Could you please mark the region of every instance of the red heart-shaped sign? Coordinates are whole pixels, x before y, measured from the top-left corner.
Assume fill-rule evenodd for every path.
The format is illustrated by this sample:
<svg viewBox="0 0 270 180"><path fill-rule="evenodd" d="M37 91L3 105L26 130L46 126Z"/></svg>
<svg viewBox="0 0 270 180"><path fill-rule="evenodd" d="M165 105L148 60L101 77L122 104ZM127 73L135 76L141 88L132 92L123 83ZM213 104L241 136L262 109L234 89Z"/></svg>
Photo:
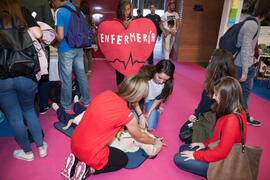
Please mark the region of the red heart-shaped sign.
<svg viewBox="0 0 270 180"><path fill-rule="evenodd" d="M131 21L126 29L121 22L115 20L109 21L105 21L100 24L98 28L98 42L101 50L104 55L109 63L117 70L126 76L137 73L142 65L143 66L145 62L152 52L155 44L156 38L156 28L153 22L146 18L139 18Z"/></svg>

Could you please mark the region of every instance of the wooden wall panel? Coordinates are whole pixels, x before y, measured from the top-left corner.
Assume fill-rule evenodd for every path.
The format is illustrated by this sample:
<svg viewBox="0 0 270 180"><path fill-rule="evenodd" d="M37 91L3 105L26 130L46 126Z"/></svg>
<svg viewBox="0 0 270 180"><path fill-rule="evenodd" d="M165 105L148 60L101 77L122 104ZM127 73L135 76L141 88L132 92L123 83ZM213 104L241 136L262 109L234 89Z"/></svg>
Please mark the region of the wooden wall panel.
<svg viewBox="0 0 270 180"><path fill-rule="evenodd" d="M175 48L174 47L173 58L179 62L193 62L208 61L213 50L215 49L218 35L223 6L224 0L184 0L183 5L183 17L180 31L177 36L176 44L179 46ZM194 5L201 5L205 11L193 11ZM179 5L180 0L176 1Z"/></svg>

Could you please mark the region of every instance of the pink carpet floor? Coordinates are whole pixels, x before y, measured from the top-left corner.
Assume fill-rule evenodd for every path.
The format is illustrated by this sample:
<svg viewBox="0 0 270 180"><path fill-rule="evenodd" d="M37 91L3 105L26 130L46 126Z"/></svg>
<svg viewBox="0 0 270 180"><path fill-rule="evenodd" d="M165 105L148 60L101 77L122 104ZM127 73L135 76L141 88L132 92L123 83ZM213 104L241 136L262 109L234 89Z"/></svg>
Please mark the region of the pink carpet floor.
<svg viewBox="0 0 270 180"><path fill-rule="evenodd" d="M203 88L202 85L205 73L204 69L192 63L176 63L175 82L175 87L173 93L167 103L163 105L165 112L161 115L157 129L154 133L158 136L164 137L164 142L169 146L164 148L158 156L153 160L146 160L139 168L130 170L125 169L115 172L91 176L87 179L104 180L122 180L126 179L133 180L149 180L153 179L158 180L175 180L182 179L186 180L205 179L203 178L183 171L177 168L173 161L174 154L178 152L178 148L182 144L178 137L179 128L187 119L199 102L201 93ZM45 134L45 141L49 144L48 157L41 159L38 155L36 148L32 145L35 156L35 160L31 162L27 162L14 159L12 155L14 149L19 148L13 138L0 138L0 180L55 180L62 179L59 173L64 164L64 158L70 151L70 138L59 132L53 127L53 123L57 121L56 113L51 109L44 115L40 115L40 121ZM264 149L261 160L258 180L266 180L270 179L269 167L267 167L270 163L270 145L267 139L269 138L270 123L269 119L270 113L270 102L267 101L252 94L250 97L250 114L262 122L262 126L258 127L248 126L247 144L254 145L260 145ZM101 92L108 89L116 91L115 72L112 67L104 61L94 61L93 68L93 75L89 82L91 99Z"/></svg>

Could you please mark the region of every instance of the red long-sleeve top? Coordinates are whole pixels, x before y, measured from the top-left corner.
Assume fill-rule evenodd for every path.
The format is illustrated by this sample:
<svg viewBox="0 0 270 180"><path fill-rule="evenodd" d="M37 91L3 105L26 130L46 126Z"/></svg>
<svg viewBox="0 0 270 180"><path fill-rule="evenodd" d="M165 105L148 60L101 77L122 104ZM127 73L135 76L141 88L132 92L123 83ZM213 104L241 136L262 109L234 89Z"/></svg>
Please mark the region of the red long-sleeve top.
<svg viewBox="0 0 270 180"><path fill-rule="evenodd" d="M226 158L231 150L232 146L236 143L240 143L241 141L241 137L239 124L238 120L236 116L232 114L231 114L220 117L218 120L213 133L213 136L204 142L205 147L208 147L208 144L218 141L220 138L220 141L217 147L211 150L209 149L205 151L195 151L193 155L195 159L196 160L208 162L213 162L221 160ZM244 135L244 139L246 143L246 136L247 124L246 115L244 111L238 114L243 118Z"/></svg>

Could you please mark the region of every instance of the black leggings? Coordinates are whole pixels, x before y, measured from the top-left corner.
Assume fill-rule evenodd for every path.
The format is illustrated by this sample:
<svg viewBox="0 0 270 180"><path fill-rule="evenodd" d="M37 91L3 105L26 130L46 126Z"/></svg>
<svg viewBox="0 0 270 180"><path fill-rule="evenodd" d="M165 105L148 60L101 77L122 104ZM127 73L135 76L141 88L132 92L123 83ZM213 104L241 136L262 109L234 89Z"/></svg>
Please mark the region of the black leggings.
<svg viewBox="0 0 270 180"><path fill-rule="evenodd" d="M115 70L116 72L116 77L117 85L118 87L120 83L124 80L125 76L121 73L119 71Z"/></svg>
<svg viewBox="0 0 270 180"><path fill-rule="evenodd" d="M100 170L96 170L94 174L96 175L97 174L109 172L115 171L119 170L123 168L127 165L128 161L128 156L122 151L118 149L113 147L109 147L109 153L108 162L104 168Z"/></svg>
<svg viewBox="0 0 270 180"><path fill-rule="evenodd" d="M102 173L110 172L119 170L127 165L128 161L128 156L122 151L113 147L109 147L109 153L108 162L104 168L100 170L96 170L94 174L94 175ZM71 170L71 177L74 175L75 171L76 164L80 161L79 160L76 156L75 161L75 162ZM86 178L90 176L91 175L90 173L86 175ZM87 168L91 168L88 166L87 164Z"/></svg>

